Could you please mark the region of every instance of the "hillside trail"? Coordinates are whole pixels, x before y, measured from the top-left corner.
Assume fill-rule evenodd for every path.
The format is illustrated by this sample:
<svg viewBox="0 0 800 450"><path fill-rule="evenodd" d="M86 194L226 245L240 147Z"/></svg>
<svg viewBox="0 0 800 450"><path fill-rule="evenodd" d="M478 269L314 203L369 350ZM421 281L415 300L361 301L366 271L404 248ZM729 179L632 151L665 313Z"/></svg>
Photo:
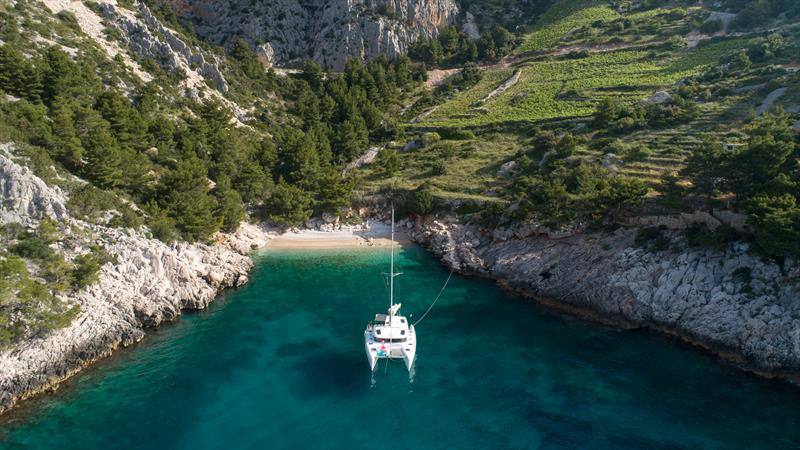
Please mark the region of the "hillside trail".
<svg viewBox="0 0 800 450"><path fill-rule="evenodd" d="M555 57L564 56L574 52L587 52L591 54L605 53L623 50L639 48L666 43L666 40L654 40L650 41L631 43L620 43L604 44L592 46L565 46L542 52L530 52L517 55L509 55L496 62L481 64L476 67L481 71L506 69L525 62L534 61L548 57ZM425 84L430 88L434 88L441 85L452 76L462 71L463 67L449 69L433 69L428 71L428 80Z"/></svg>
<svg viewBox="0 0 800 450"><path fill-rule="evenodd" d="M766 96L761 105L757 108L756 112L756 116L762 116L765 112L769 110L778 99L783 96L787 89L786 87L781 87L771 92Z"/></svg>

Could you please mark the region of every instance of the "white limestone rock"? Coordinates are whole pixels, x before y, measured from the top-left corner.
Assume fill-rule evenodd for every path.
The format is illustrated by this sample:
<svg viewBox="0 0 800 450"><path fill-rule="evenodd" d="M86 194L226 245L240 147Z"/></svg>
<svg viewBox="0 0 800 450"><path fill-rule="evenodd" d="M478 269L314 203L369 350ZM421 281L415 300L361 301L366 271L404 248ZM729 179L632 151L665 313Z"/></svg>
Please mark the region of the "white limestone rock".
<svg viewBox="0 0 800 450"><path fill-rule="evenodd" d="M411 238L426 246L447 265L465 273L494 278L511 289L573 309L585 310L637 326L665 329L722 353L738 355L748 367L766 371L798 373L800 367L800 264L790 259L782 268L749 254L747 243L738 243L722 253L701 249L686 249L677 253L669 251L655 254L634 246L635 229L621 229L613 234L601 235L576 234L556 240L536 232L534 225L527 231L518 227L482 233L473 226L433 221L419 224L410 233ZM750 269L752 278L749 282L734 275L738 269ZM483 236L478 246L474 241L477 236Z"/></svg>
<svg viewBox="0 0 800 450"><path fill-rule="evenodd" d="M304 2L289 0L234 0L222 2L203 0L172 0L173 6L181 19L191 21L200 36L220 45L227 45L234 42L234 37L242 37L253 46L267 41L271 49L270 62L284 64L310 59L337 70L343 69L346 61L352 58L371 59L385 52L390 58L405 52L411 43L421 35L435 36L440 29L455 22L459 10L454 0L380 0L368 3L356 0L311 0Z"/></svg>
<svg viewBox="0 0 800 450"><path fill-rule="evenodd" d="M235 233L215 235L216 245L177 243L169 245L149 237L146 228L135 231L92 225L70 217L65 206L66 196L59 188L50 187L28 169L11 160L12 146L5 144L0 147L6 155L0 155L0 184L3 188L3 201L0 210L0 224L17 223L33 224L46 217L67 223L65 234L78 230L70 239L82 239L73 251L82 252L92 244L100 244L117 261L107 263L100 269L98 282L70 296L67 300L80 305L80 313L69 326L22 342L0 354L0 413L23 398L48 389L95 361L108 355L117 348L129 345L142 339L146 329L177 318L183 309L203 309L210 303L220 290L244 284L253 263L247 255L252 249L264 245L270 237L268 229L244 223Z"/></svg>

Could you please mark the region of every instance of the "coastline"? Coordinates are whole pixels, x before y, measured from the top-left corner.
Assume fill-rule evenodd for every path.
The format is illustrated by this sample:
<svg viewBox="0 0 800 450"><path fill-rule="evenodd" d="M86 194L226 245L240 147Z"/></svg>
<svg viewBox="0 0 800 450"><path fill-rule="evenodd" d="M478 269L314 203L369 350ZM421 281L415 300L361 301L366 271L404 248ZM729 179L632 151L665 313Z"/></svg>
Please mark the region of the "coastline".
<svg viewBox="0 0 800 450"><path fill-rule="evenodd" d="M145 339L149 331L177 320L184 311L203 310L226 289L240 287L249 281L249 273L253 266L253 253L275 249L293 251L333 249L355 249L388 248L390 244L390 227L382 222L374 222L359 226L345 226L336 231L296 230L279 234L264 225L245 223L234 233L219 233L213 237L214 245L178 243L168 245L137 232L93 226L93 231L101 235L110 252L119 257L119 263L108 264L102 268L99 282L73 295L74 300L82 306L81 315L68 326L43 337L21 342L12 348L0 353L0 415L7 413L25 400L56 391L60 385L85 369L111 356L119 349L129 347ZM406 246L412 242L404 232L395 232L395 243ZM80 226L88 226L68 216L68 220Z"/></svg>
<svg viewBox="0 0 800 450"><path fill-rule="evenodd" d="M768 378L778 378L800 385L800 281L800 263L788 260L782 268L751 255L747 244L739 243L723 252L700 248L654 253L634 245L635 230L622 229L612 234L577 234L556 239L541 235L531 235L515 230L497 230L489 234L475 226L435 221L417 222L411 239L433 253L448 267L463 275L491 279L509 292L529 299L557 311L621 329L645 328L674 337L690 345L700 348L741 369ZM751 270L752 280L744 282L737 278L736 271L743 267Z"/></svg>

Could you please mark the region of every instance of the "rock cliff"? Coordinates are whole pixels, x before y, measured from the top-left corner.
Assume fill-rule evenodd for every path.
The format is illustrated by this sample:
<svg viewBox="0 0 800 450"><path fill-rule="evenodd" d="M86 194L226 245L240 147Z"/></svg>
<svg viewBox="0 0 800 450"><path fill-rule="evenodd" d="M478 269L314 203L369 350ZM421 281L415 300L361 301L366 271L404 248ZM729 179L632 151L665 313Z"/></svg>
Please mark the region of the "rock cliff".
<svg viewBox="0 0 800 450"><path fill-rule="evenodd" d="M201 309L206 307L220 290L245 284L252 263L247 254L251 249L265 245L269 237L266 230L245 223L235 234L218 234L216 245L177 243L170 245L148 237L145 229L134 231L92 225L70 217L65 206L67 197L63 191L48 186L28 169L19 165L7 153L0 156L0 183L3 187L0 223L30 224L47 217L66 224L63 231L75 246L68 251L73 254L88 253L90 244L101 245L117 262L109 262L101 268L98 282L80 291L70 294L67 300L81 305L81 313L69 326L23 342L11 349L0 353L0 413L20 400L54 386L93 362L108 355L117 348L129 345L143 339L146 329L174 319L185 309ZM5 152L12 147L5 145L1 147Z"/></svg>
<svg viewBox="0 0 800 450"><path fill-rule="evenodd" d="M411 232L413 238L433 251L448 265L463 273L492 278L508 289L537 299L557 308L628 326L652 328L676 335L731 359L749 369L794 379L800 374L800 265L795 261L787 261L783 268L750 255L746 244L737 244L724 252L682 247L680 251L653 252L634 246L635 230L623 228L612 234L577 234L558 239L536 234L519 239L511 233L484 234L477 227L433 221L414 225ZM681 238L672 235L673 247L682 246Z"/></svg>
<svg viewBox="0 0 800 450"><path fill-rule="evenodd" d="M205 0L171 0L180 19L191 23L200 36L216 44L227 45L240 36L256 47L263 62L288 63L308 59L312 59L325 66L340 70L348 59L355 58L369 59L383 53L392 57L407 50L408 46L420 35L433 36L443 27L456 21L459 10L454 0L308 0L303 1L283 0L258 0L252 1L234 0L222 2Z"/></svg>

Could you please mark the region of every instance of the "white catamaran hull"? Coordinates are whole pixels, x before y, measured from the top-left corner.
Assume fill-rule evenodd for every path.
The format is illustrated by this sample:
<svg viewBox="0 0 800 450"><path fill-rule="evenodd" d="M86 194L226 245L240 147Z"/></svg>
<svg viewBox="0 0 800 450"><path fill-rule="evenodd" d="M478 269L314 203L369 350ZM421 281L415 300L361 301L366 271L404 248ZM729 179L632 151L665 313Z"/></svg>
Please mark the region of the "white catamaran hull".
<svg viewBox="0 0 800 450"><path fill-rule="evenodd" d="M367 329L364 334L365 338L365 348L370 369L374 371L380 359L402 359L410 372L415 361L416 353L416 337L413 325L410 324L408 338L403 342L395 342L391 343L385 342L380 342L374 335L374 329Z"/></svg>

